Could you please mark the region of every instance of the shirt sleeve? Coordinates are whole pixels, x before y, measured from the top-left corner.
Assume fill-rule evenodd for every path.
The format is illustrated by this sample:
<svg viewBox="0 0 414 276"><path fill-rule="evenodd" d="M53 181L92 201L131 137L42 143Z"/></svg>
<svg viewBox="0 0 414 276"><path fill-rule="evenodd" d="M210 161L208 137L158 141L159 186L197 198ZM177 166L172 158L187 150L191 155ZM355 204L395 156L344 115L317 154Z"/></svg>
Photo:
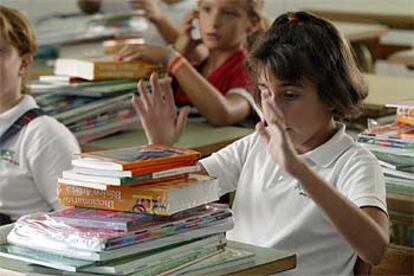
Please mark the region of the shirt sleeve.
<svg viewBox="0 0 414 276"><path fill-rule="evenodd" d="M240 174L243 167L249 151L250 143L252 136L252 134L233 143L208 157L201 160L200 162L210 176L218 178L219 183L220 187L220 195L235 191L238 183Z"/></svg>
<svg viewBox="0 0 414 276"><path fill-rule="evenodd" d="M41 133L35 140L28 153L28 158L29 164L35 184L40 193L45 200L54 209L58 209L61 207L57 200L57 181L59 177L61 177L63 171L71 168L71 161L74 155L80 153L80 149L78 144L72 133L62 125L56 122L50 122L59 125L56 127L48 127L47 135Z"/></svg>
<svg viewBox="0 0 414 276"><path fill-rule="evenodd" d="M360 150L353 156L343 169L344 173L339 176L339 185L338 187L345 196L346 196L359 207L364 207L371 206L376 207L382 210L387 214L386 197L385 183L381 167L375 157L364 151Z"/></svg>

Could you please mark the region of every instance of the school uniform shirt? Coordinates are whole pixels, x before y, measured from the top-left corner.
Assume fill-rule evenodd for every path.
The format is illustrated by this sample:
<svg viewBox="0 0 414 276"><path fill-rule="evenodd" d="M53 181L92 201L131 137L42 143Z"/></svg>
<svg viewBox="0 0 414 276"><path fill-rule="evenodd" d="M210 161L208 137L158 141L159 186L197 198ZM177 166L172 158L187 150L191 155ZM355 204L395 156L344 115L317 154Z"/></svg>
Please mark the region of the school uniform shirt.
<svg viewBox="0 0 414 276"><path fill-rule="evenodd" d="M254 95L255 91L252 79L247 71L245 64L247 53L245 49L241 49L237 51L215 70L209 74L207 78L208 82L214 86L218 91L224 95L231 94L236 94L246 99L259 116L261 117L261 112L258 108L254 100ZM191 102L176 81L173 82L173 87L175 95L175 101L178 106L191 105ZM205 64L204 62L198 64L194 64L195 69L200 72Z"/></svg>
<svg viewBox="0 0 414 276"><path fill-rule="evenodd" d="M160 0L152 0L157 2L159 7L161 11L164 15L177 29L181 30L184 24L183 19L187 12L196 8L197 6L198 0L183 0L177 3L171 4L167 4ZM146 30L142 31L142 36L146 43L158 45L165 45L167 44L158 30L156 26L146 19L144 14L141 18L138 16L131 20L136 21L131 24L141 25L142 28L146 28ZM133 11L133 9L128 1L112 0L105 0L102 2L101 11L104 13L129 13Z"/></svg>
<svg viewBox="0 0 414 276"><path fill-rule="evenodd" d="M253 133L201 161L208 174L218 178L223 194L237 189L233 206L235 225L233 229L227 233L227 238L245 243L282 250L294 251L297 255L297 269L285 272L286 275L353 275L353 269L357 256L349 244L332 225L324 213L306 193L300 183L277 165L271 158L266 146L257 133ZM345 126L340 124L337 132L331 139L313 150L300 157L321 177L359 207L368 206L375 206L386 212L385 187L381 169L375 157L365 149L358 145L345 132ZM351 225L348 227L358 227L358 225Z"/></svg>
<svg viewBox="0 0 414 276"><path fill-rule="evenodd" d="M7 141L0 145L0 212L9 215L14 220L23 215L34 212L46 212L60 207L57 201L57 180L63 171L70 168L73 154L80 152L79 145L70 131L63 125L50 116L40 116L33 120ZM21 101L14 107L0 114L0 136L4 133L20 116L30 109L38 107L33 98L26 94Z"/></svg>

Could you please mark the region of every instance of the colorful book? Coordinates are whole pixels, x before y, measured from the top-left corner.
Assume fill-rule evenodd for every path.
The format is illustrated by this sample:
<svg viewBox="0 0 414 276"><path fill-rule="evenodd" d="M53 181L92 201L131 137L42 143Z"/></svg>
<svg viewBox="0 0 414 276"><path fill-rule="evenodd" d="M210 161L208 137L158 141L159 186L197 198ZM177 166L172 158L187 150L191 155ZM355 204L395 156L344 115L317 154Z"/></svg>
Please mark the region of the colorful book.
<svg viewBox="0 0 414 276"><path fill-rule="evenodd" d="M200 153L196 151L188 149L169 146L156 144L146 145L137 147L125 148L101 151L84 153L80 155L82 158L72 160L72 166L85 167L93 169L125 170L169 164L172 164L171 168L174 168L174 162L193 161L193 165L197 162L200 156Z"/></svg>
<svg viewBox="0 0 414 276"><path fill-rule="evenodd" d="M226 243L224 234L219 234L164 247L160 249L152 250L148 252L127 256L109 261L101 262L97 262L93 265L79 269L77 273L81 272L108 275L129 275L133 273L139 273L139 275L155 275L171 269L175 267L190 263L209 255L221 253ZM36 265L31 265L32 272L56 275L62 274L61 270L52 269Z"/></svg>
<svg viewBox="0 0 414 276"><path fill-rule="evenodd" d="M27 263L40 265L57 269L62 270L75 272L84 267L89 266L95 263L94 261L90 261L75 259L39 251L32 250L27 248L6 243L1 245L0 246L0 257L15 260L22 261Z"/></svg>
<svg viewBox="0 0 414 276"><path fill-rule="evenodd" d="M148 62L140 60L124 62L122 61L118 61L113 57L107 57L104 59L56 59L54 74L59 75L64 75L76 77L92 81L93 80L127 79L135 79L148 78L151 73L158 70L158 65Z"/></svg>
<svg viewBox="0 0 414 276"><path fill-rule="evenodd" d="M228 217L211 221L211 215L208 214L195 226L191 223L198 218L181 219L179 223L173 224L178 227L173 232L172 227L163 227L160 225L156 225L149 229L144 229L126 233L118 231L101 229L74 227L69 226L51 219L44 216L30 217L32 223L22 222L19 221L7 236L7 241L11 244L44 252L52 253L71 258L94 261L107 261L135 254L141 253L171 245L228 231L233 227L233 219ZM167 221L164 226L169 225ZM183 224L189 226L184 228Z"/></svg>
<svg viewBox="0 0 414 276"><path fill-rule="evenodd" d="M82 269L82 271L101 274L123 275L127 275L131 273L138 272L144 274L151 271L155 275L179 265L182 265L213 252L220 253L219 249L227 243L223 232L215 235L189 241L175 245L168 246L163 248L135 255L128 256L121 259L118 259Z"/></svg>
<svg viewBox="0 0 414 276"><path fill-rule="evenodd" d="M113 185L120 186L124 184L138 184L144 180L157 179L179 175L197 172L199 168L198 164L193 166L180 167L157 172L144 174L128 177L104 175L96 175L96 171L94 174L90 174L83 172L78 172L73 170L65 171L61 174L63 178L68 179L86 181L102 183L109 185Z"/></svg>
<svg viewBox="0 0 414 276"><path fill-rule="evenodd" d="M154 183L149 185L144 185L129 187L115 187L111 186L106 190L99 190L83 187L58 184L58 198L60 203L67 206L72 206L101 209L142 213L146 213L155 215L168 216L181 211L210 202L215 201L219 199L219 187L217 179L206 176L192 174L187 180L173 183L169 182Z"/></svg>

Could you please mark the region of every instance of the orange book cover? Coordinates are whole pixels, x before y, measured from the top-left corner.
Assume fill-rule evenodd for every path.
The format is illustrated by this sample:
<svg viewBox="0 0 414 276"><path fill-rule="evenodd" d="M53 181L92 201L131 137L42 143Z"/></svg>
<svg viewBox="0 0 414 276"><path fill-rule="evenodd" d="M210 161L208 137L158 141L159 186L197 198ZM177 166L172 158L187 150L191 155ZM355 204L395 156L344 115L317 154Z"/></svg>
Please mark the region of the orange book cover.
<svg viewBox="0 0 414 276"><path fill-rule="evenodd" d="M127 170L149 168L150 167L154 168L158 166L172 166L169 168L174 168L174 163L190 162L186 165L191 165L196 163L200 157L200 153L193 150L157 144L134 147L109 150L84 153L80 154L82 158L73 160L71 165L97 169L120 170Z"/></svg>
<svg viewBox="0 0 414 276"><path fill-rule="evenodd" d="M136 187L111 187L107 190L100 190L84 187L62 184L58 184L58 199L61 204L68 206L72 206L101 209L142 213L147 213L155 215L170 215L176 212L204 204L213 201L218 200L219 191L217 179L207 176L193 175L188 180L160 182L156 184L135 186Z"/></svg>

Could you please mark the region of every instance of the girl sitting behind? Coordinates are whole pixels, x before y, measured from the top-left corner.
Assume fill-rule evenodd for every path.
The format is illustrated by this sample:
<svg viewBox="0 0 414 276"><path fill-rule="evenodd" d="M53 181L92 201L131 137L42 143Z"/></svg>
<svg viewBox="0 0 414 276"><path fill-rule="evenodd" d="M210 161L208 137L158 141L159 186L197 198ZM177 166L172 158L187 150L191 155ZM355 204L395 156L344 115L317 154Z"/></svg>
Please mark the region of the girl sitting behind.
<svg viewBox="0 0 414 276"><path fill-rule="evenodd" d="M348 44L330 22L304 12L284 14L277 18L258 47L251 54L250 63L259 85L261 106L264 114L264 121L257 124L256 132L234 143L201 161L202 173L218 178L223 194L236 190L233 208L236 227L227 233L228 239L262 246L297 252L297 268L284 274L293 275L353 275L353 270L358 256L368 264L379 264L388 244L388 222L383 174L376 158L347 135L343 124L334 121L334 116L345 116L356 109L367 93L361 74L357 67ZM134 97L133 102L141 118L150 143L170 143L176 140L177 128L174 106L170 91L154 82L154 100L141 88L142 98Z"/></svg>
<svg viewBox="0 0 414 276"><path fill-rule="evenodd" d="M249 34L255 34L263 25L263 19L261 13L263 4L263 0L199 0L198 13L194 14L199 20L202 44L209 50L207 58L193 67L186 58L173 49L149 45L139 45L127 47L119 53L120 60L143 59L162 64L174 78L179 85L175 90L175 100L178 105L186 105L190 103L195 106L198 110L211 124L219 126L235 124L245 119L252 113L252 101L253 85L245 66L245 61L247 53L245 48ZM186 30L179 39L181 47L178 52L186 53L188 48L195 49L191 36L190 19L187 23ZM188 109L183 109L179 117L181 121L188 113ZM141 89L145 89L140 82Z"/></svg>
<svg viewBox="0 0 414 276"><path fill-rule="evenodd" d="M26 18L19 11L0 5L0 70L1 74L0 91L0 212L3 216L3 223L13 221L23 215L34 212L50 211L59 207L57 200L57 180L63 170L70 168L73 154L79 153L78 143L68 129L53 118L42 114L34 100L25 90L25 79L28 69L31 65L36 48L34 33Z"/></svg>

